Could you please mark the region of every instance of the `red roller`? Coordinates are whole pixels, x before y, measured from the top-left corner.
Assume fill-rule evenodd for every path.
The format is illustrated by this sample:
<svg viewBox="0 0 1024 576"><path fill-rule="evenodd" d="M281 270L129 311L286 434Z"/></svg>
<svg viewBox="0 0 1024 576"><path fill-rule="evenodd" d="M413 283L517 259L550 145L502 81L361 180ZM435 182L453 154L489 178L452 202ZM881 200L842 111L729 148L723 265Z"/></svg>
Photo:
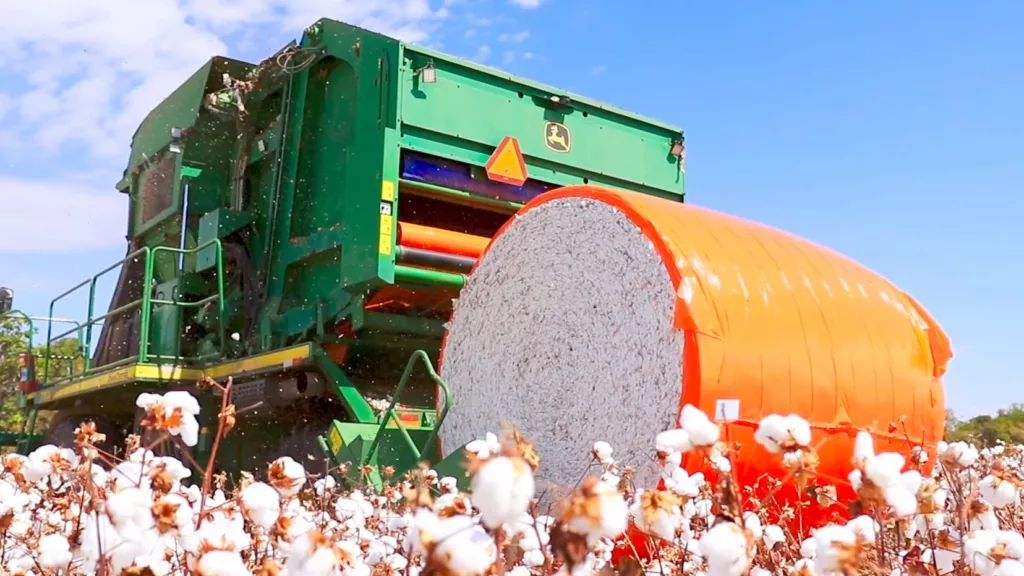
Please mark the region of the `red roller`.
<svg viewBox="0 0 1024 576"><path fill-rule="evenodd" d="M489 238L430 227L399 221L398 226L398 244L402 246L427 250L448 254L477 258L481 255L489 242Z"/></svg>

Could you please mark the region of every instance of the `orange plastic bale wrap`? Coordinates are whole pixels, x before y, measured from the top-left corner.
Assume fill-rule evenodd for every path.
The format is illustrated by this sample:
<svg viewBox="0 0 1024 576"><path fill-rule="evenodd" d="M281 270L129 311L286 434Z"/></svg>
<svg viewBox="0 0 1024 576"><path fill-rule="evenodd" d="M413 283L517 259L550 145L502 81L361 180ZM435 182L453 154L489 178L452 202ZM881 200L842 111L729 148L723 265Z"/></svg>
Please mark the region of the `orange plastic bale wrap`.
<svg viewBox="0 0 1024 576"><path fill-rule="evenodd" d="M523 207L520 216L566 198L590 199L614 208L640 228L660 257L676 293L673 326L685 335L677 409L692 403L713 418L720 400L738 408L737 418L722 426L722 439L742 444L733 466L741 485L753 485L768 475L783 478L780 456L770 454L752 439L758 420L769 414L798 414L811 423L820 458L819 477L836 483L842 492L851 468L852 442L857 430L867 429L875 435L876 451L898 451L908 455L913 445L923 445L934 462L934 444L943 437L945 406L941 379L952 356L949 341L937 323L916 301L879 275L839 254L779 230L711 210L638 194L576 185L546 193ZM498 233L481 258L482 263L506 231L517 224L515 218ZM456 325L447 334L444 350L447 359ZM458 406L463 382L453 382ZM695 471L699 464L691 457L683 465ZM601 236L582 240L601 244ZM539 431L525 429L528 437ZM605 438L615 446L617 438Z"/></svg>

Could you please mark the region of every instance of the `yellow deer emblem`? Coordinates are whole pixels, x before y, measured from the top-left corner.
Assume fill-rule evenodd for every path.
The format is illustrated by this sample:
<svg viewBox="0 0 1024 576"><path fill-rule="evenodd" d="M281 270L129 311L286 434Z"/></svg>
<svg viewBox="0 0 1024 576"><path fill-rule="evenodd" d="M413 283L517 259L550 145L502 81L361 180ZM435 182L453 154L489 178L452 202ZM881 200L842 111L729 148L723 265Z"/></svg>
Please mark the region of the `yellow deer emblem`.
<svg viewBox="0 0 1024 576"><path fill-rule="evenodd" d="M571 147L571 140L570 133L567 127L562 124L555 122L548 122L545 127L545 143L548 148L556 152L563 153L568 152Z"/></svg>

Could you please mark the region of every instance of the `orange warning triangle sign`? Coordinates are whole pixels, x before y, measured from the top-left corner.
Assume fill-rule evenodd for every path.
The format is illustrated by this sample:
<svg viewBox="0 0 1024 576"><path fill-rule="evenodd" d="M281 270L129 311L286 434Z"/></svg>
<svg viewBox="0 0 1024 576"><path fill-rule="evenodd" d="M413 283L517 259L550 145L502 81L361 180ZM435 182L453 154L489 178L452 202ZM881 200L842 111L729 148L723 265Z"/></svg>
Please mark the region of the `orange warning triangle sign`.
<svg viewBox="0 0 1024 576"><path fill-rule="evenodd" d="M526 165L516 138L510 136L506 136L492 154L485 166L485 170L489 179L517 186L522 186L528 178Z"/></svg>

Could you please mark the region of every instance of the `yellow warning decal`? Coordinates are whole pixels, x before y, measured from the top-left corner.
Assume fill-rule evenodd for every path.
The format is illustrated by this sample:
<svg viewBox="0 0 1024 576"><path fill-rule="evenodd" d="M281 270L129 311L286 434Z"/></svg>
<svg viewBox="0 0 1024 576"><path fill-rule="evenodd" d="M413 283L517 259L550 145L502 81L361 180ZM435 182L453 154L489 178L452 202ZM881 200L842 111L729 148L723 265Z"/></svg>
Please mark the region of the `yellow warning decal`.
<svg viewBox="0 0 1024 576"><path fill-rule="evenodd" d="M336 426L332 425L330 431L328 441L329 439L329 446L332 453L337 454L343 446L343 440Z"/></svg>
<svg viewBox="0 0 1024 576"><path fill-rule="evenodd" d="M382 185L381 200L389 202L394 201L395 197L395 189L394 182L383 180Z"/></svg>
<svg viewBox="0 0 1024 576"><path fill-rule="evenodd" d="M393 241L392 240L392 225L393 217L389 214L381 214L380 217L379 255L390 255L391 253Z"/></svg>

